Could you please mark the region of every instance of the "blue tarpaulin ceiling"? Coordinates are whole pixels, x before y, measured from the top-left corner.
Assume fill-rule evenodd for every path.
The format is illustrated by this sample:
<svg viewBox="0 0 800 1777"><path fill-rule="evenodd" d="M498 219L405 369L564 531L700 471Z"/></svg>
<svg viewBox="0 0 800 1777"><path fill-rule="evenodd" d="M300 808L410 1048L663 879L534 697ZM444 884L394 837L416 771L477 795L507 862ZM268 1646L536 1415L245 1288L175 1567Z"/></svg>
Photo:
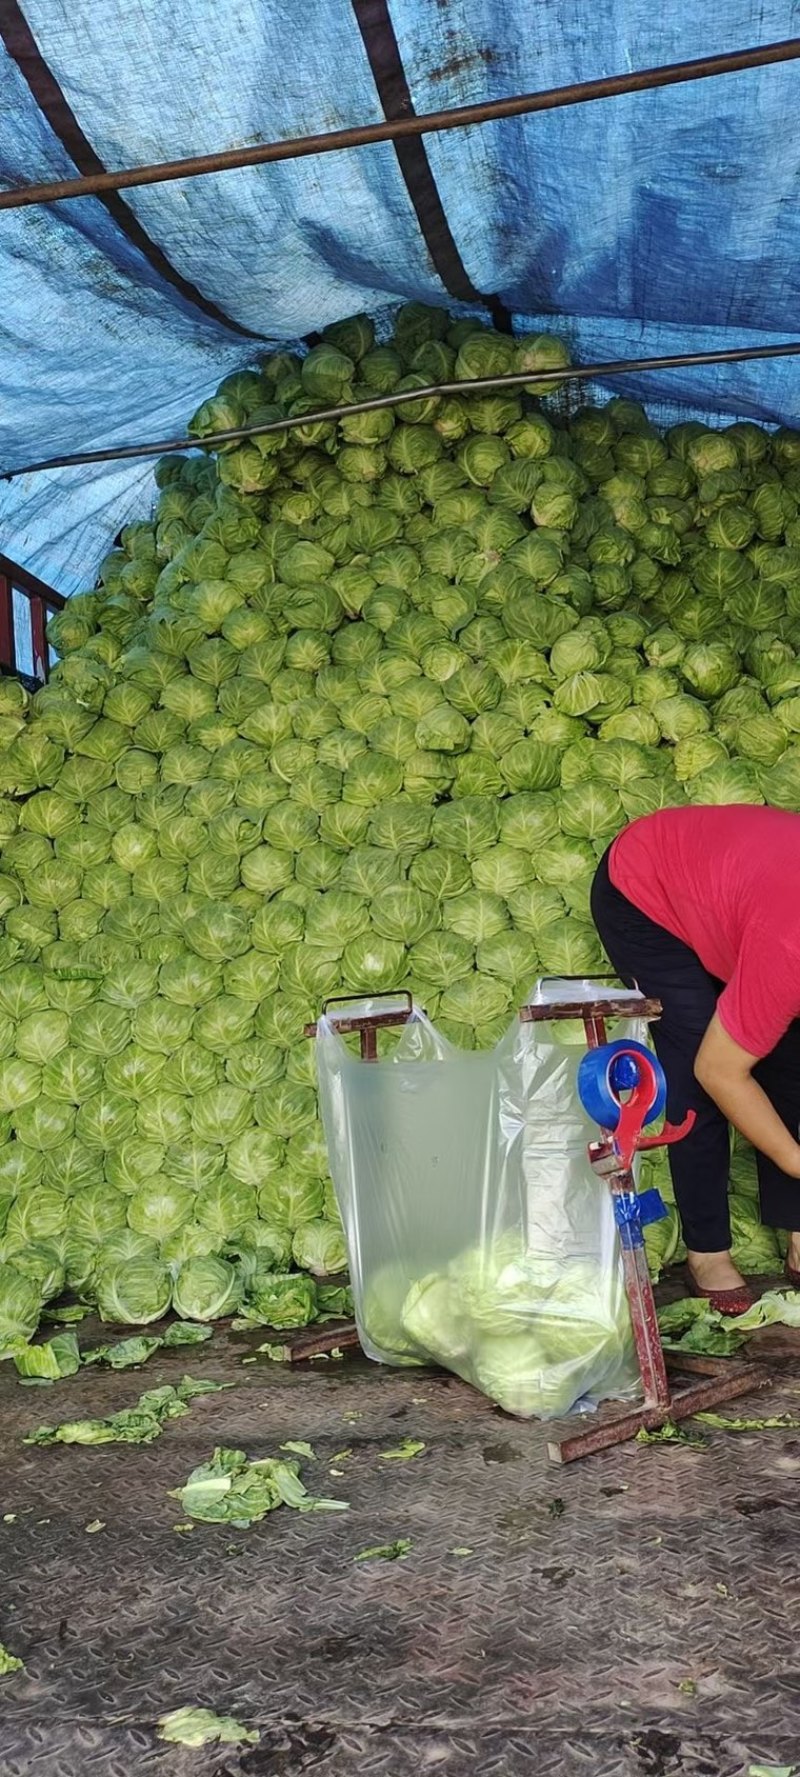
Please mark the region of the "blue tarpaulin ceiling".
<svg viewBox="0 0 800 1777"><path fill-rule="evenodd" d="M797 336L800 312L799 65L791 63L417 139L406 146L389 144L0 213L0 469L48 456L182 433L188 416L222 376L272 342L293 340L357 310L377 313L401 299L483 306L499 321L560 331L581 361L766 343ZM14 0L0 0L0 183L8 186L145 163L480 101L792 37L800 10L791 0L722 0L717 7L655 7L636 0L330 0ZM153 489L151 461L56 470L0 485L0 548L65 593L92 583L98 562L129 515L148 511ZM626 377L623 388L669 419L679 410L793 423L797 419L800 362L780 360Z"/></svg>

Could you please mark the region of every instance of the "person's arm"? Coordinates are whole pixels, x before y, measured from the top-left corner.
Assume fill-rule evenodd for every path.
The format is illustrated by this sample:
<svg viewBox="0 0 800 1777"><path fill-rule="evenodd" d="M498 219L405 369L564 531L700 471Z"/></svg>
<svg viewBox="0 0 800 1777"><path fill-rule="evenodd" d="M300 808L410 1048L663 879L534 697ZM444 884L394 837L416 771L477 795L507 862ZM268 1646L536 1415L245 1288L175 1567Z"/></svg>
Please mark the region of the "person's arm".
<svg viewBox="0 0 800 1777"><path fill-rule="evenodd" d="M800 1143L794 1139L762 1089L753 1078L751 1070L759 1058L742 1049L726 1031L716 1013L712 1018L696 1056L694 1070L696 1079L736 1129L789 1176L800 1178Z"/></svg>

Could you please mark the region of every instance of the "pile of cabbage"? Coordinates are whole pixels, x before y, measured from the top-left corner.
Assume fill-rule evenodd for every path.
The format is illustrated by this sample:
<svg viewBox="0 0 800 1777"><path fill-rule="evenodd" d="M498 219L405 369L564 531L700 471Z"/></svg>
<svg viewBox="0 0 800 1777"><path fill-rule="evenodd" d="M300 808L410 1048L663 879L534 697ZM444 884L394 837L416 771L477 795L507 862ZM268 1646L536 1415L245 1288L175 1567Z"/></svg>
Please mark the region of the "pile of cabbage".
<svg viewBox="0 0 800 1777"><path fill-rule="evenodd" d="M0 1328L17 1336L65 1288L121 1322L274 1311L274 1325L310 1318L319 1305L317 1280L338 1272L346 1261L315 1097L313 1049L302 1029L328 995L410 987L446 1035L466 1047L493 1044L537 973L587 973L604 964L587 905L596 859L625 820L674 802L764 802L800 809L800 433L740 423L716 432L689 422L660 435L637 405L620 399L561 418L524 390L469 391L469 379L563 365L564 345L546 336L516 340L414 303L399 311L392 340L380 344L364 316L331 327L306 355L278 352L227 380L191 421L198 442L220 430L456 379L465 389L158 461L152 514L124 529L93 590L75 597L49 626L58 659L49 684L31 696L13 679L0 680Z"/></svg>
<svg viewBox="0 0 800 1777"><path fill-rule="evenodd" d="M619 1269L604 1271L596 1258L574 1256L561 1261L530 1252L519 1235L511 1233L461 1252L445 1270L424 1275L409 1285L398 1268L387 1268L370 1283L361 1308L362 1338L371 1355L403 1365L433 1360L465 1378L511 1415L547 1419L566 1415L578 1404L633 1395L639 1380L628 1309Z"/></svg>

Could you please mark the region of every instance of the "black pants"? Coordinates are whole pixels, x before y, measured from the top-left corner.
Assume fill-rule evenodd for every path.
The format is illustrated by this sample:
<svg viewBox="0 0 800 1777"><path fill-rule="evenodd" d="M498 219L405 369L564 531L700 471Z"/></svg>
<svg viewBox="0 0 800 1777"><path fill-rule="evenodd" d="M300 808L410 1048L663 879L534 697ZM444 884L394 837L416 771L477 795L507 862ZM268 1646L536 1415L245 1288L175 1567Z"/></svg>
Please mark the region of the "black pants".
<svg viewBox="0 0 800 1777"><path fill-rule="evenodd" d="M653 1041L668 1082L667 1117L678 1124L691 1107L697 1119L690 1135L669 1149L670 1170L686 1243L691 1251L721 1251L730 1248L730 1225L728 1212L729 1130L725 1117L694 1077L694 1060L722 988L689 947L644 915L610 881L607 853L596 870L591 899L592 916L615 972L629 985L635 982L646 996L661 1000L664 1015L652 1026ZM793 1023L772 1052L752 1071L786 1126L797 1137L800 1118L800 1022ZM790 1178L760 1152L757 1160L762 1223L789 1231L800 1229L800 1181Z"/></svg>

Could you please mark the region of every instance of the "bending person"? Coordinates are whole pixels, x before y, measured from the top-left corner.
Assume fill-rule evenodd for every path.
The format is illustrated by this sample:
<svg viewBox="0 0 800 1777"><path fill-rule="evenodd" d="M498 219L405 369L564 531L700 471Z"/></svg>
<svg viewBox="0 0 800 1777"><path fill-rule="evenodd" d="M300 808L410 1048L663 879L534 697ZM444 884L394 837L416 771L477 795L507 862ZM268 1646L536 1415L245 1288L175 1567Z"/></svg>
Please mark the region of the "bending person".
<svg viewBox="0 0 800 1777"><path fill-rule="evenodd" d="M750 806L693 806L661 810L634 822L616 838L599 865L592 888L592 914L610 962L623 980L662 1002L663 1016L652 1026L653 1040L668 1083L667 1115L676 1124L693 1107L697 1118L691 1134L669 1150L669 1162L686 1246L692 1290L729 1314L743 1311L753 1299L731 1258L728 1189L731 1123L756 1147L762 1223L790 1231L786 1273L793 1284L800 1283L800 814Z"/></svg>

